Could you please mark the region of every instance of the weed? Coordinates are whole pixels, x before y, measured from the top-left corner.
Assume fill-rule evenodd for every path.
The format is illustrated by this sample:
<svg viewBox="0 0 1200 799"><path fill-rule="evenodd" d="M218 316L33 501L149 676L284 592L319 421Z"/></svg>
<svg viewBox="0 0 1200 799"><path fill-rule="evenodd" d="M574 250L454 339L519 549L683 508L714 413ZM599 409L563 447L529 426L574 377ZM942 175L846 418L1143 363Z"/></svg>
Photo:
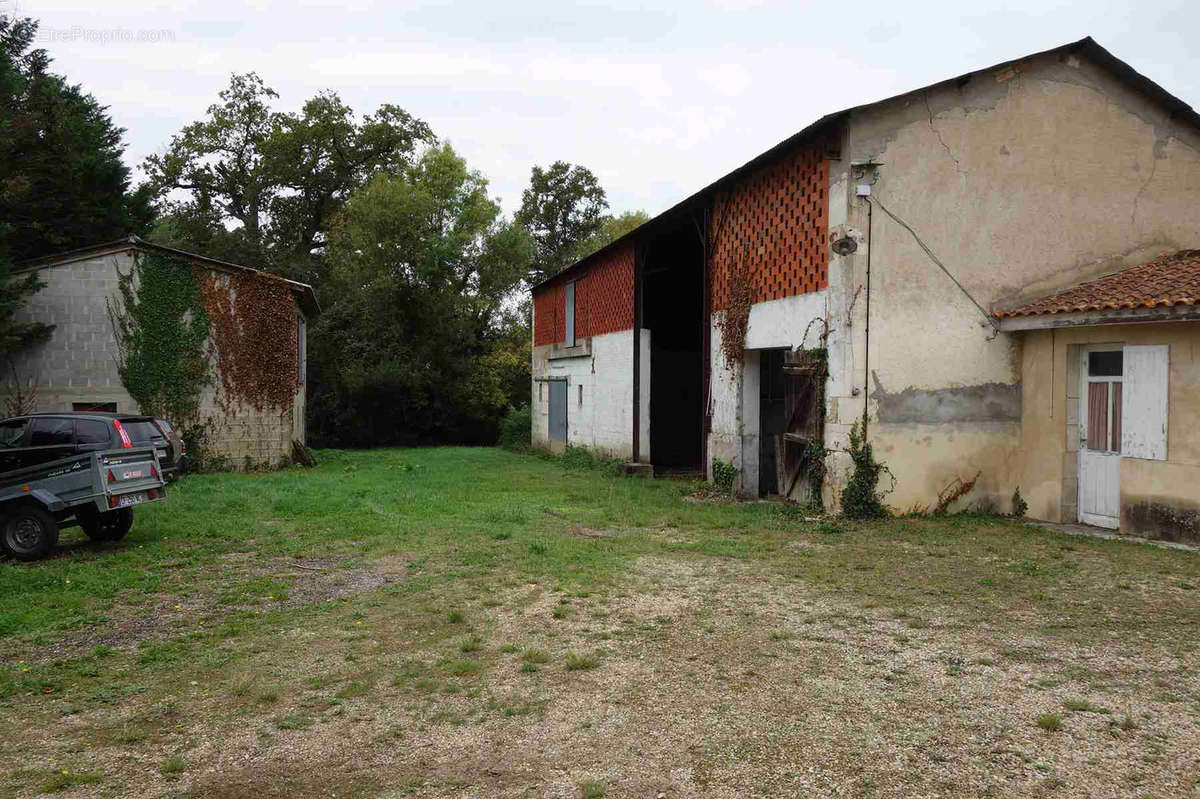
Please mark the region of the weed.
<svg viewBox="0 0 1200 799"><path fill-rule="evenodd" d="M594 669L600 665L600 659L598 655L594 654L584 654L568 653L565 657L565 663L567 670L571 671L586 670Z"/></svg>
<svg viewBox="0 0 1200 799"><path fill-rule="evenodd" d="M1107 714L1109 710L1095 705L1089 701L1083 698L1069 698L1063 702L1064 709L1071 712L1085 712L1103 714Z"/></svg>
<svg viewBox="0 0 1200 799"><path fill-rule="evenodd" d="M460 642L458 649L463 653L471 653L479 651L482 647L482 638L477 635L473 635Z"/></svg>
<svg viewBox="0 0 1200 799"><path fill-rule="evenodd" d="M447 617L448 622L452 624L459 624L463 622L465 618L464 614L458 610L453 610L448 612Z"/></svg>
<svg viewBox="0 0 1200 799"><path fill-rule="evenodd" d="M77 785L94 784L100 782L100 775L95 772L62 769L47 774L39 785L39 790L43 793L55 793L67 790Z"/></svg>
<svg viewBox="0 0 1200 799"><path fill-rule="evenodd" d="M345 700L366 695L371 692L372 684L364 681L350 681L333 695L338 699Z"/></svg>
<svg viewBox="0 0 1200 799"><path fill-rule="evenodd" d="M580 783L580 791L581 799L604 799L607 791L606 786L603 782L589 780Z"/></svg>
<svg viewBox="0 0 1200 799"><path fill-rule="evenodd" d="M550 655L547 651L538 649L524 651L521 659L527 663L536 664L544 664L550 661Z"/></svg>
<svg viewBox="0 0 1200 799"><path fill-rule="evenodd" d="M1064 724L1061 715L1050 713L1042 713L1037 716L1035 720L1038 727L1047 732L1052 732L1060 730Z"/></svg>
<svg viewBox="0 0 1200 799"><path fill-rule="evenodd" d="M448 673L455 676L466 676L477 675L483 671L483 664L475 660L455 660L446 664L445 668Z"/></svg>
<svg viewBox="0 0 1200 799"><path fill-rule="evenodd" d="M165 776L177 776L181 774L185 771L185 764L182 756L178 754L174 754L165 759L160 766L160 772Z"/></svg>

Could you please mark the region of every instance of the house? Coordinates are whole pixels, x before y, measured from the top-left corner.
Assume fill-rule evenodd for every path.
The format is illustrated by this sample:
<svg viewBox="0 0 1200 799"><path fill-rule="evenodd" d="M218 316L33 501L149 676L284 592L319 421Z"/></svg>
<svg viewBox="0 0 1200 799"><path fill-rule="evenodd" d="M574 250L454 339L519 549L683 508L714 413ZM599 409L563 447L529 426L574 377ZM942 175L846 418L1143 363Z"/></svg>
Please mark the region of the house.
<svg viewBox="0 0 1200 799"><path fill-rule="evenodd" d="M291 456L293 440L305 441L306 324L319 311L312 287L248 267L232 264L131 237L25 263L15 274L36 271L44 287L30 297L18 318L54 325L49 340L17 356L4 374L10 413L16 394L26 406L22 412L98 410L125 413L145 412L124 379L121 367L131 357L119 331L132 301L151 311L156 303L171 307L166 324L174 328L203 316L197 349L204 374L191 378L196 393L191 402L173 403L194 408L186 417L170 421L202 438L207 454L227 459L232 466L272 466ZM148 331L147 338L162 339L162 328ZM146 278L150 263L156 266L154 282Z"/></svg>
<svg viewBox="0 0 1200 799"><path fill-rule="evenodd" d="M1088 39L956 77L903 95L828 115L533 289L533 439L544 446L582 445L659 470L711 473L714 459L734 465L740 491L836 501L850 471L849 436L856 423L895 478L886 502L897 510L931 508L964 490L954 505L1011 510L1018 489L1031 517L1058 522L1081 521L1166 537L1200 537L1200 401L1200 326L1196 322L1195 248L1200 236L1200 118L1193 109Z"/></svg>

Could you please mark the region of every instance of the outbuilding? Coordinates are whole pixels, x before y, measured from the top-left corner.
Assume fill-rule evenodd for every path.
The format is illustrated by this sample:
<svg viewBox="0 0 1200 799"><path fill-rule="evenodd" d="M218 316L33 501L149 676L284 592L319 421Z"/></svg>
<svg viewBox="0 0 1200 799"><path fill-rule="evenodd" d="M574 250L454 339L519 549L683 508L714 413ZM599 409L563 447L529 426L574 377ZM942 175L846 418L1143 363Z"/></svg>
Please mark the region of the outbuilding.
<svg viewBox="0 0 1200 799"><path fill-rule="evenodd" d="M294 441L304 443L307 323L319 310L312 287L255 269L160 245L134 237L84 248L22 264L16 275L35 273L44 286L30 297L16 318L54 326L48 340L18 355L6 368L4 378L6 410L13 415L35 412L94 411L167 414L170 407L185 408L184 417L169 420L203 446L205 456L236 468L273 466L292 455ZM181 369L196 396L163 398L161 386L147 385L146 373L164 367L153 359L179 360L180 354L160 345L164 334L195 323L197 333L191 365ZM131 310L140 304L143 319L159 318L160 327L138 329ZM145 270L154 268L152 282Z"/></svg>

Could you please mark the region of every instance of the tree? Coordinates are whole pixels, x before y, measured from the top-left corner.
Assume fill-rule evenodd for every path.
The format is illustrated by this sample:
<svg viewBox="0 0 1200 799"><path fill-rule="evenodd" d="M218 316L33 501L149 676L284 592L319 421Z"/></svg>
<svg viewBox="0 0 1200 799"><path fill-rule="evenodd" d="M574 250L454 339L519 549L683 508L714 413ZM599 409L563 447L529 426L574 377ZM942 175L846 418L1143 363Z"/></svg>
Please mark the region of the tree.
<svg viewBox="0 0 1200 799"><path fill-rule="evenodd" d="M578 243L572 250L568 263L577 261L599 250L650 220L649 215L643 211L623 212L617 216L606 216L598 230L586 239Z"/></svg>
<svg viewBox="0 0 1200 799"><path fill-rule="evenodd" d="M105 108L76 85L69 85L64 77L50 72L51 59L43 49L31 49L38 27L34 20L0 15L0 221L0 256L20 261L145 232L153 218L146 193L129 190L129 171L122 161L124 130L114 125Z"/></svg>
<svg viewBox="0 0 1200 799"><path fill-rule="evenodd" d="M429 126L394 105L385 105L360 120L335 92L323 92L307 101L299 113L274 112L270 106L279 95L253 73L232 76L229 86L219 94L220 102L209 107L206 118L189 125L172 138L164 154L149 156L144 165L150 189L168 216L162 231L178 244L196 246L215 256L266 268L307 282L317 282L322 274L321 254L332 223L350 196L378 174L394 174L411 164L419 145L435 141Z"/></svg>
<svg viewBox="0 0 1200 799"><path fill-rule="evenodd" d="M523 228L501 220L498 204L487 195L487 184L447 144L429 149L417 162L395 174L379 174L349 200L329 240L330 295L337 298L319 319L313 335L312 412L316 440L366 445L443 441L490 442L508 405L513 359L506 337L506 299L526 274L534 248Z"/></svg>
<svg viewBox="0 0 1200 799"><path fill-rule="evenodd" d="M594 174L587 168L556 160L548 169L533 166L529 187L523 192L521 205L515 220L527 228L534 241L536 253L528 278L530 284L535 284L555 274L570 263L578 245L599 231L603 225L608 204L605 192Z"/></svg>

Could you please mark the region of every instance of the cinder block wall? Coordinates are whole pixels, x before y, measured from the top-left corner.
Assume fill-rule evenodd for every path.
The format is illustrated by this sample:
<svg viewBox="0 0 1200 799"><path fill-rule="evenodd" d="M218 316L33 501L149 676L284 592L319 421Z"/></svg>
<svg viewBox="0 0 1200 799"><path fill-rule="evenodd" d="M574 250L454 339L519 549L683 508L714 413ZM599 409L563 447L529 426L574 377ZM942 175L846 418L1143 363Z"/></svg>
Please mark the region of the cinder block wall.
<svg viewBox="0 0 1200 799"><path fill-rule="evenodd" d="M51 339L15 359L16 379L37 385L36 412L71 411L74 403L115 403L118 413L139 413L140 409L121 383L117 367L118 347L106 303L118 301L118 272L127 274L134 265L131 251L86 258L41 269L38 274L46 287L32 296L16 318L55 325ZM301 386L290 408L257 410L243 403L219 403L215 384L206 388L201 397L201 418L209 428L209 448L230 459L233 466L273 466L290 455L292 439L304 439L305 392ZM0 396L9 397L14 377L11 372L2 376L4 388Z"/></svg>

